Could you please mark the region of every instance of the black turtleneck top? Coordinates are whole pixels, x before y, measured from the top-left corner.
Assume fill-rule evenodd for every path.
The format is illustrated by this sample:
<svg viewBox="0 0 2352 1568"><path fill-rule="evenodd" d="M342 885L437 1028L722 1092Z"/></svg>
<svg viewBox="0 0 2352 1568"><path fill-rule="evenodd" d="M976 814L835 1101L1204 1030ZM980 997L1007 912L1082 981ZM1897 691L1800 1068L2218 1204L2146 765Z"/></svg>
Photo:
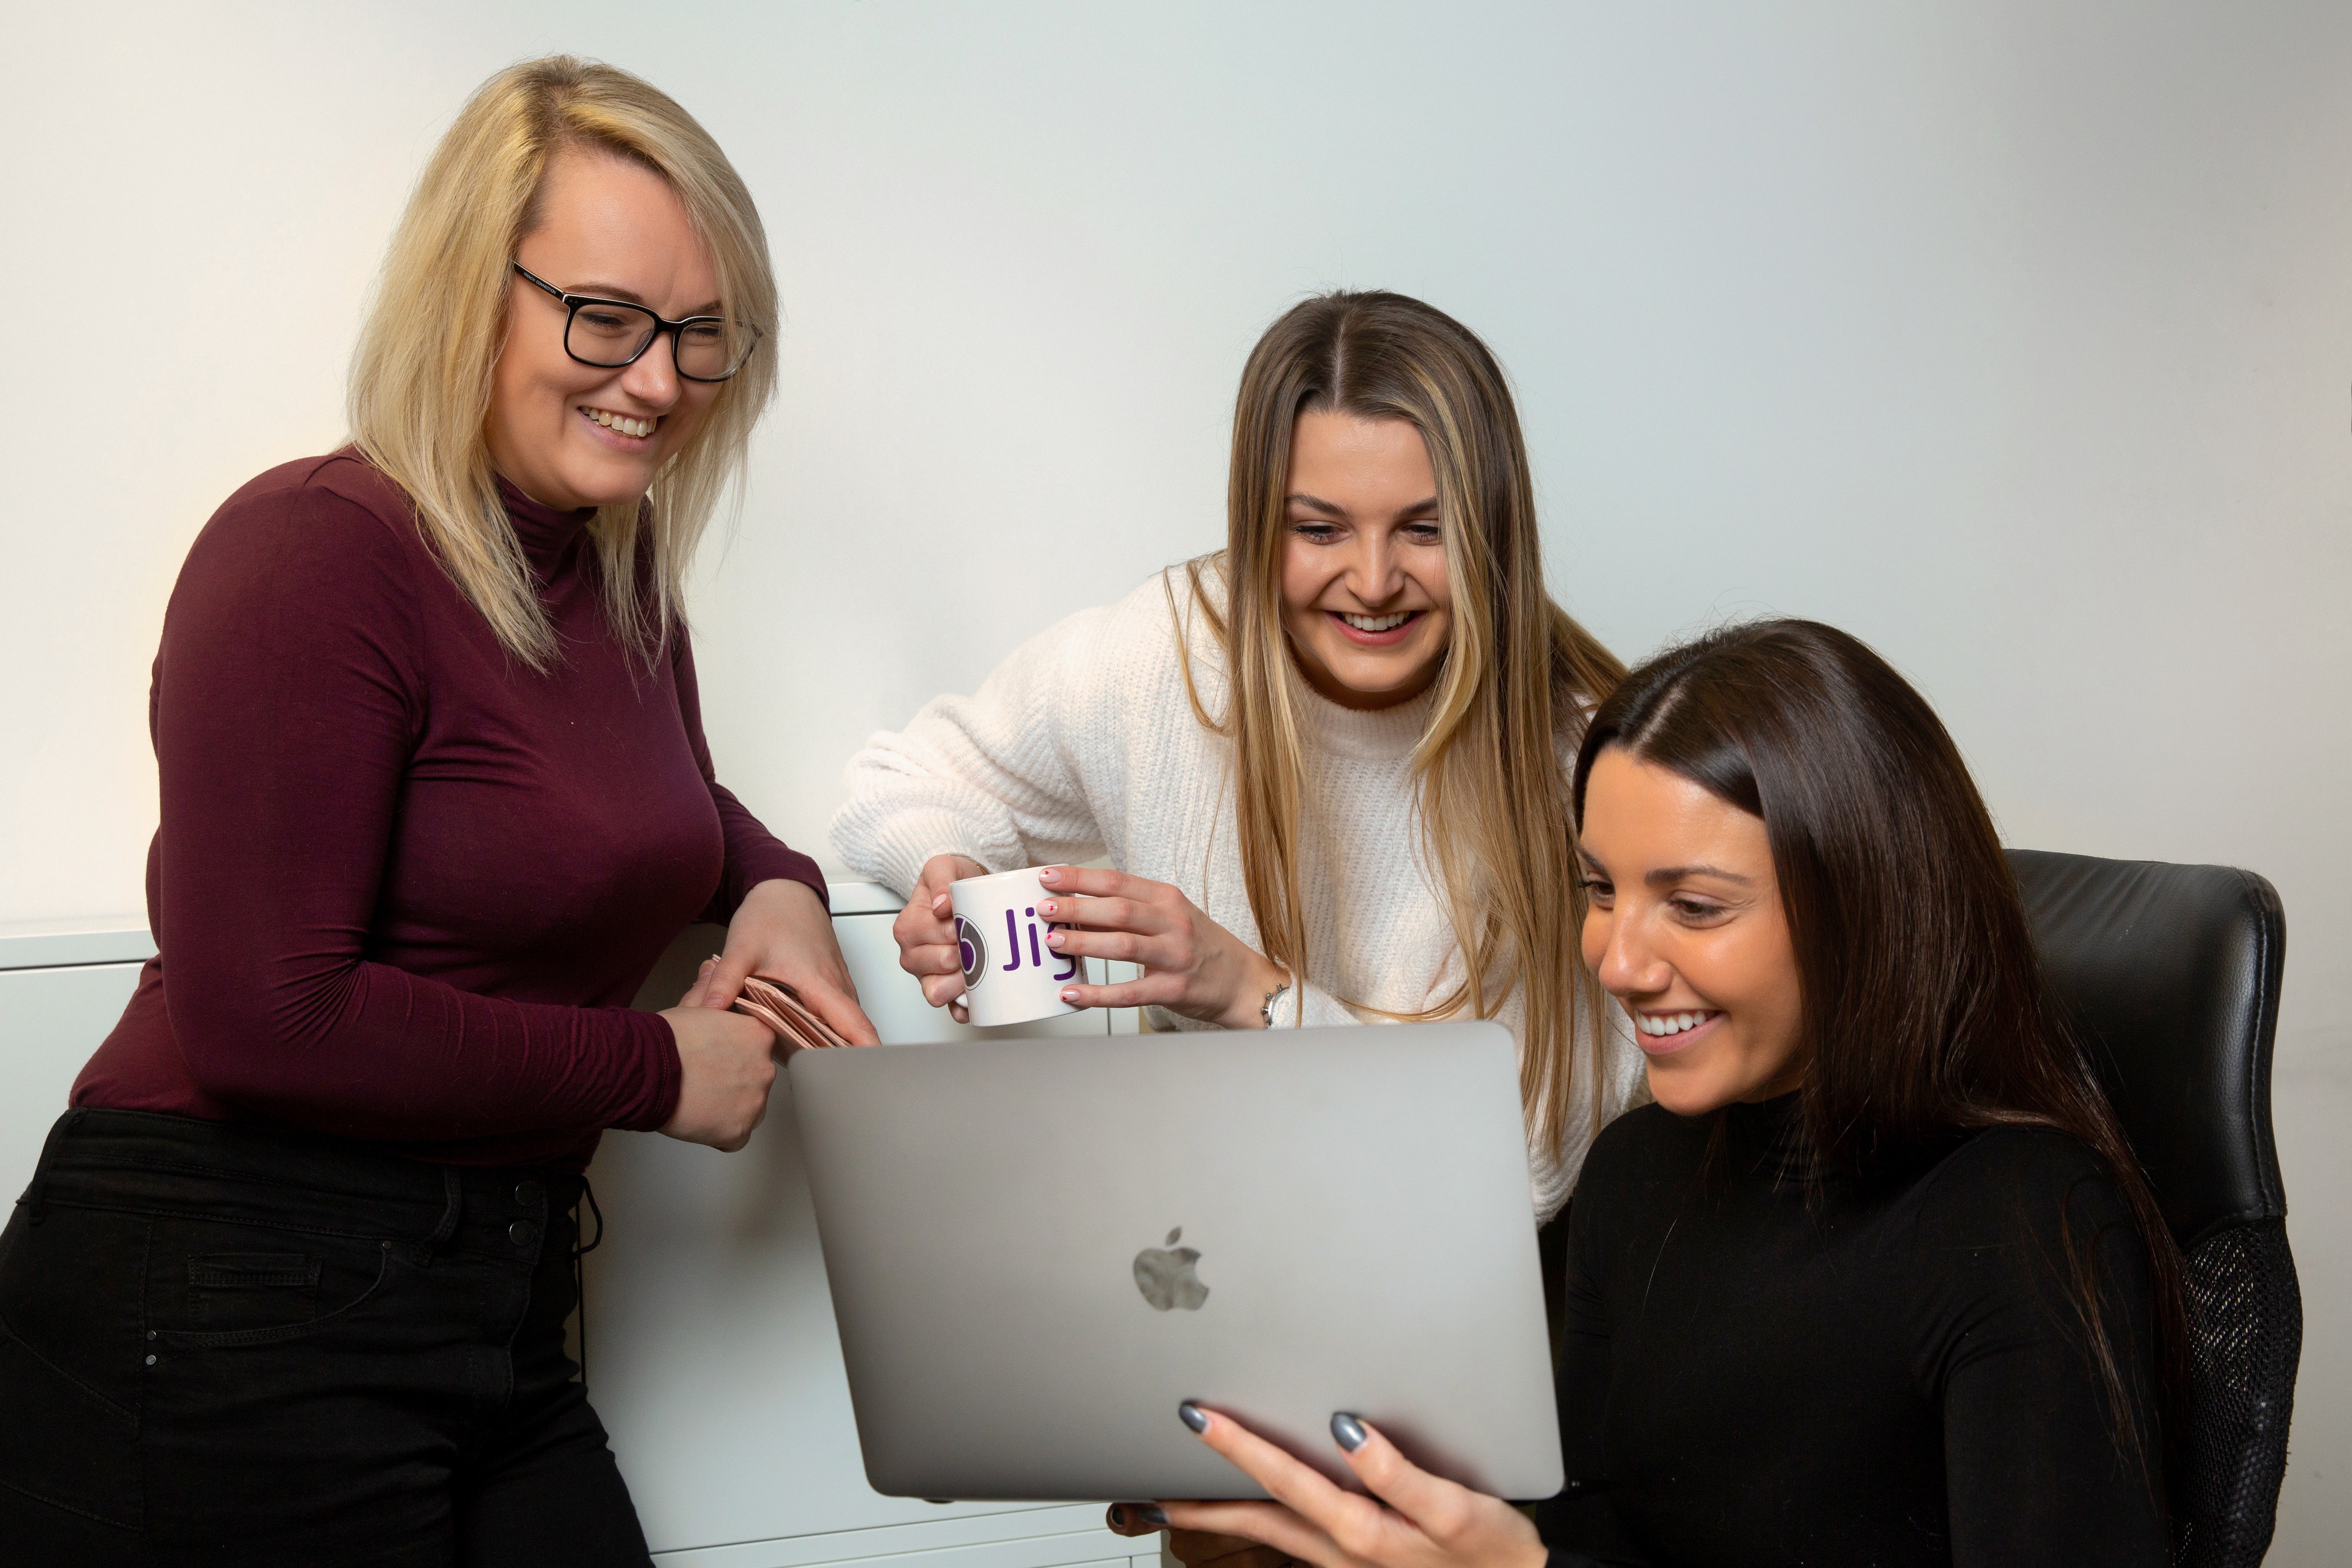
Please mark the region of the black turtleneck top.
<svg viewBox="0 0 2352 1568"><path fill-rule="evenodd" d="M1541 1514L1555 1568L1595 1563L1747 1568L2003 1564L2159 1565L2168 1561L2158 1452L2145 1435L2119 1440L2107 1391L2089 1354L2071 1278L2070 1251L2095 1260L2100 1308L2125 1384L2135 1434L2153 1430L2153 1316L2146 1251L2128 1209L2091 1151L2058 1131L2008 1128L1969 1135L1919 1173L1871 1187L1835 1178L1809 1191L1787 1156L1797 1097L1686 1121L1652 1104L1624 1116L1601 1133L1583 1168L1570 1220L1560 1404L1569 1489Z"/></svg>

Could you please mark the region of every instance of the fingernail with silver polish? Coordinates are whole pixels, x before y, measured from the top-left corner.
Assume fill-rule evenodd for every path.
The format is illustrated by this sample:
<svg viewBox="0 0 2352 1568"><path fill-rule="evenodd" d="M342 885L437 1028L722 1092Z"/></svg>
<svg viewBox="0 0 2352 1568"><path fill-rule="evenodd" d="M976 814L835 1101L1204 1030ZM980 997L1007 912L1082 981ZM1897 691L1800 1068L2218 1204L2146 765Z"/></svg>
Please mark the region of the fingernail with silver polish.
<svg viewBox="0 0 2352 1568"><path fill-rule="evenodd" d="M1169 1524L1168 1517L1160 1507L1147 1504L1139 1506L1134 1511L1144 1523L1163 1528Z"/></svg>
<svg viewBox="0 0 2352 1568"><path fill-rule="evenodd" d="M1351 1453L1360 1448L1367 1440L1368 1434L1360 1418L1350 1413L1339 1412L1333 1415L1330 1420L1330 1429L1334 1438L1344 1450Z"/></svg>
<svg viewBox="0 0 2352 1568"><path fill-rule="evenodd" d="M1179 1411L1180 1417L1187 1427L1196 1434L1205 1433L1209 1424L1209 1417L1190 1401L1180 1403Z"/></svg>

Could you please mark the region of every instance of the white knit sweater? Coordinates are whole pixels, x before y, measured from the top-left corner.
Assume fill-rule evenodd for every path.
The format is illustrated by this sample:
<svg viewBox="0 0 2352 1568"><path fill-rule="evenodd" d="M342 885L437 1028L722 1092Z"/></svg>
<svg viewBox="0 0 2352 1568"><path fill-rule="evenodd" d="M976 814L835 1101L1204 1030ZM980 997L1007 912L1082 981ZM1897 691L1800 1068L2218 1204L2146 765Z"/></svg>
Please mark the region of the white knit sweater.
<svg viewBox="0 0 2352 1568"><path fill-rule="evenodd" d="M1209 713L1222 713L1227 691L1219 654L1192 609L1183 572L1157 574L1118 604L1074 614L1016 649L970 698L945 695L926 705L902 733L877 732L845 771L850 796L831 823L832 843L848 866L905 894L931 856L960 852L992 870L1102 858L1129 873L1175 885L1223 927L1255 948L1260 941L1242 881L1231 783L1231 744L1199 723L1185 693L1169 597L1187 615L1195 682ZM1422 858L1410 755L1428 720L1428 698L1369 713L1343 708L1308 691L1304 705L1308 785L1299 855L1312 981L1277 1003L1277 1021L1287 1024L1293 994L1306 1026L1368 1023L1342 997L1369 1009L1411 1013L1432 1005L1460 984L1465 963ZM1581 1094L1559 1148L1530 1148L1531 1189L1540 1219L1564 1205L1592 1135L1591 1104ZM1640 1052L1614 1030L1604 1042L1602 1121L1631 1104L1642 1079ZM1496 1018L1522 1038L1523 1001L1515 991ZM1154 1028L1209 1026L1153 1008Z"/></svg>

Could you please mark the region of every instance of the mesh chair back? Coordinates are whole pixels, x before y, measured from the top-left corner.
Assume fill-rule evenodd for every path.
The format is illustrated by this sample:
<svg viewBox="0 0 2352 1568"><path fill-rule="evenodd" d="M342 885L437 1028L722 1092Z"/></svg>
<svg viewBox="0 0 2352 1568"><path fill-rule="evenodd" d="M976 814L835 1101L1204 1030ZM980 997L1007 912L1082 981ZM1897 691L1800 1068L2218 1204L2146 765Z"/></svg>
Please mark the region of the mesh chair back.
<svg viewBox="0 0 2352 1568"><path fill-rule="evenodd" d="M2175 1499L2176 1563L2199 1568L2259 1564L2272 1537L2300 1351L2302 1314L2270 1114L2270 1072L2284 955L2284 921L2277 894L2262 877L2237 868L2119 861L2021 849L2011 853L2050 989L2087 1047L2184 1257L2191 1347L2189 1461Z"/></svg>

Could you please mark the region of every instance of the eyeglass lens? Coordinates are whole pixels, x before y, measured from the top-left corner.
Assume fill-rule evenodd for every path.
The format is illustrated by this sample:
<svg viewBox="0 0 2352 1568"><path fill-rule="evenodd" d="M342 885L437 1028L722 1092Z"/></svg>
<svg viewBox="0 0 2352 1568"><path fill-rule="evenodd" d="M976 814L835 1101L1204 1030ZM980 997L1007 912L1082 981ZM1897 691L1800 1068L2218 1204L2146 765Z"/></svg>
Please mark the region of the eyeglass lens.
<svg viewBox="0 0 2352 1568"><path fill-rule="evenodd" d="M567 328L566 350L576 359L604 368L626 364L644 353L659 329L658 319L648 311L624 304L602 301L577 306ZM708 380L723 379L732 374L750 349L733 343L723 320L707 319L688 322L677 333L676 354L680 374Z"/></svg>

